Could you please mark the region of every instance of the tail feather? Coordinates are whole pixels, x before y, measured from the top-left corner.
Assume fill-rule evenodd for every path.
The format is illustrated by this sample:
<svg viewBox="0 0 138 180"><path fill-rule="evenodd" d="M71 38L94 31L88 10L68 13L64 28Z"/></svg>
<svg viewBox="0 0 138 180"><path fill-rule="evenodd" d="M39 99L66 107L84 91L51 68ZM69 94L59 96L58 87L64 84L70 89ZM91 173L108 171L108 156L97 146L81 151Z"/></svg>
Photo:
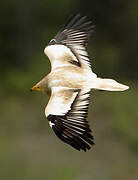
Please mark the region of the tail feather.
<svg viewBox="0 0 138 180"><path fill-rule="evenodd" d="M123 91L128 89L129 87L120 83L119 83L116 81L112 79L108 79L96 78L95 89L103 90L112 91Z"/></svg>

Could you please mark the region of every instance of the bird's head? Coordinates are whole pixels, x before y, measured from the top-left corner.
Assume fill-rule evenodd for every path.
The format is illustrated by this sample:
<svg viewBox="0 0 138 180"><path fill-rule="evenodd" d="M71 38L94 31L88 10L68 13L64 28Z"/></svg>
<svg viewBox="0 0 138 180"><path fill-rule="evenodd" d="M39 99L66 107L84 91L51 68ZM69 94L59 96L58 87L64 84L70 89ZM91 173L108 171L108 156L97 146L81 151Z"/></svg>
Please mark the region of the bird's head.
<svg viewBox="0 0 138 180"><path fill-rule="evenodd" d="M37 84L33 86L30 90L31 91L41 91L43 89Z"/></svg>
<svg viewBox="0 0 138 180"><path fill-rule="evenodd" d="M47 88L47 79L45 76L41 81L34 85L30 90L33 91L45 91Z"/></svg>
<svg viewBox="0 0 138 180"><path fill-rule="evenodd" d="M44 87L44 83L41 81L39 82L33 86L30 90L33 91L43 91Z"/></svg>

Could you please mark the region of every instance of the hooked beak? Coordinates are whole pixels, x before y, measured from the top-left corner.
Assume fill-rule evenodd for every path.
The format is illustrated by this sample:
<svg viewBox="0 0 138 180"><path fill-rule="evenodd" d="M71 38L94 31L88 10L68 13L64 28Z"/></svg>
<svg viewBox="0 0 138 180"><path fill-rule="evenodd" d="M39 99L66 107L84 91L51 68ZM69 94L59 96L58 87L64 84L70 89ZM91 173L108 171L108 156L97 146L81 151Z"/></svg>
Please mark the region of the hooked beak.
<svg viewBox="0 0 138 180"><path fill-rule="evenodd" d="M32 91L40 91L41 90L39 86L36 85L34 86L29 90Z"/></svg>

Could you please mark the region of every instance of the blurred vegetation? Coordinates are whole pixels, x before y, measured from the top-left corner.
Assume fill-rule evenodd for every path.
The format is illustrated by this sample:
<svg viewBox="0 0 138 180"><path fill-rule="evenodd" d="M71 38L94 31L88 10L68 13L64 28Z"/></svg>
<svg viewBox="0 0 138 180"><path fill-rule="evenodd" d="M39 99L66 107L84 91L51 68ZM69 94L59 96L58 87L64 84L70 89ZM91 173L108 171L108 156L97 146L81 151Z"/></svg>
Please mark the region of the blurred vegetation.
<svg viewBox="0 0 138 180"><path fill-rule="evenodd" d="M122 0L118 1L110 0L105 1L99 0L87 1L75 0L54 0L26 1L9 0L1 2L0 9L0 47L1 51L0 56L1 61L0 66L0 70L1 74L0 79L1 83L0 92L0 180L36 180L40 179L53 180L88 180L92 179L97 180L131 180L138 180L138 129L138 113L137 109L138 89L138 73L137 69L138 65L137 55L138 35L138 4L137 0ZM44 109L48 101L48 97L40 93L30 93L29 89L44 76L50 71L50 64L43 52L45 46L56 33L69 16L78 12L89 17L96 26L95 30L89 43L88 49L91 59L93 69L99 76L113 78L130 86L130 90L123 92L111 92L95 91L91 93L91 103L89 111L89 120L92 127L96 145L91 150L86 153L76 151L61 142L57 138L49 127L44 114Z"/></svg>

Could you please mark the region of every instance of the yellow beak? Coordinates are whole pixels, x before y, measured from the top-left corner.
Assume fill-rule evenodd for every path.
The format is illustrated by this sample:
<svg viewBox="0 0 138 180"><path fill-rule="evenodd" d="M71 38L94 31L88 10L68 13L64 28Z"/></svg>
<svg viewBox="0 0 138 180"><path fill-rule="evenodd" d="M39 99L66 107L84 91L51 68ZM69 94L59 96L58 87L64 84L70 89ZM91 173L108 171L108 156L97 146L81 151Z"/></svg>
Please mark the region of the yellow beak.
<svg viewBox="0 0 138 180"><path fill-rule="evenodd" d="M39 86L36 85L34 86L29 90L32 91L40 91L41 90Z"/></svg>

